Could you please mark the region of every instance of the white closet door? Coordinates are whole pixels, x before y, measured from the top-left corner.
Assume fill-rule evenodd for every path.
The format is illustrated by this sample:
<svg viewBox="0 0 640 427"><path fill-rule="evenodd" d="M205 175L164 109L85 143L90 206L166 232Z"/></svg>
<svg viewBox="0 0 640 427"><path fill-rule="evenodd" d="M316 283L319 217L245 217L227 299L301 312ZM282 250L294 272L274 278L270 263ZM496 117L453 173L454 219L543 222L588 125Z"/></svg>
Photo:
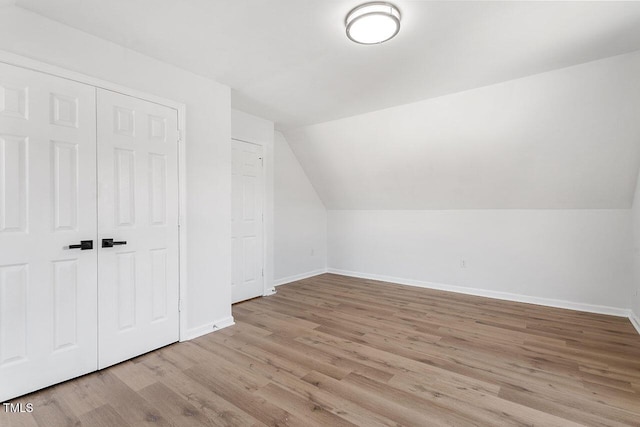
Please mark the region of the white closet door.
<svg viewBox="0 0 640 427"><path fill-rule="evenodd" d="M232 139L232 287L232 302L237 302L263 295L263 195L264 191L262 165L263 151L261 146Z"/></svg>
<svg viewBox="0 0 640 427"><path fill-rule="evenodd" d="M0 402L97 369L96 268L96 195L95 88L55 77L0 63ZM69 248L79 244L82 240L93 241L93 249Z"/></svg>
<svg viewBox="0 0 640 427"><path fill-rule="evenodd" d="M98 149L99 309L99 367L103 368L176 341L179 337L178 288L178 155L177 110L106 90L97 89L98 121ZM106 240L112 239L113 247Z"/></svg>

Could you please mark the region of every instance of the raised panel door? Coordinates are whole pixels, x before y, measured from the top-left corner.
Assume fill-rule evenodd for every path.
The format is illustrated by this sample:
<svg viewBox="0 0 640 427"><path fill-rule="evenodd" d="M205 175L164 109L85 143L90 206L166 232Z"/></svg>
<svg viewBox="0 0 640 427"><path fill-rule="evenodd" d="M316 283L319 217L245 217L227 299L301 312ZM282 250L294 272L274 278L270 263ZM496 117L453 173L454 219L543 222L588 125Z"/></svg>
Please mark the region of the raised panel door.
<svg viewBox="0 0 640 427"><path fill-rule="evenodd" d="M70 247L84 240L96 240L96 190L95 87L0 63L0 402L92 371L97 368L97 274L97 251Z"/></svg>
<svg viewBox="0 0 640 427"><path fill-rule="evenodd" d="M103 368L176 341L179 337L178 284L178 154L177 110L110 91L99 89L97 97L98 113L98 166L99 282L99 367ZM102 246L103 239L112 239L113 245Z"/></svg>

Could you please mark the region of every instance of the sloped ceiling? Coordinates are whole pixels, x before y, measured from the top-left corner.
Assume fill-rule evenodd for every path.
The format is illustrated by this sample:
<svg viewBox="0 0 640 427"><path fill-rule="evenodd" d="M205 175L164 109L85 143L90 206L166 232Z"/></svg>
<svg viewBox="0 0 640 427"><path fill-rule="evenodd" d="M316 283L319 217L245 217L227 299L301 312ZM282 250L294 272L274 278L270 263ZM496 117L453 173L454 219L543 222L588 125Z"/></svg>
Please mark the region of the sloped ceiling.
<svg viewBox="0 0 640 427"><path fill-rule="evenodd" d="M282 130L328 209L630 208L640 160L640 73L638 53L640 46L640 2L442 2L394 0L403 13L402 32L390 42L375 47L350 43L344 35L344 16L359 0L17 0L18 6L231 86L233 107L272 120Z"/></svg>
<svg viewBox="0 0 640 427"><path fill-rule="evenodd" d="M344 35L344 18L349 10L365 0L18 0L17 5L63 23L228 85L232 88L232 107L275 121L278 129L288 129L369 112L574 65L640 49L640 2L544 2L426 1L394 0L403 14L401 34L388 43L376 46L362 46L350 42Z"/></svg>
<svg viewBox="0 0 640 427"><path fill-rule="evenodd" d="M288 131L285 136L328 209L383 209L584 208L627 208L631 206L640 159L640 53L633 53L433 99Z"/></svg>

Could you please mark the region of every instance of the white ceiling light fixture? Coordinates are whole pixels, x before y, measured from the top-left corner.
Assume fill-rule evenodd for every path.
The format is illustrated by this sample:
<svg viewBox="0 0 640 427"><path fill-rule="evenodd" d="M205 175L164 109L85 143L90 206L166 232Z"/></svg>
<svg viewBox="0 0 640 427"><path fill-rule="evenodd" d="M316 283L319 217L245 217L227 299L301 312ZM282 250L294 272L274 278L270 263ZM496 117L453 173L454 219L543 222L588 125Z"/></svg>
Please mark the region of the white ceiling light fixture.
<svg viewBox="0 0 640 427"><path fill-rule="evenodd" d="M385 2L370 2L361 5L351 10L348 14L345 21L347 38L355 42L361 44L377 44L382 43L391 39L397 35L400 29L400 22L401 16L399 10L395 5Z"/></svg>

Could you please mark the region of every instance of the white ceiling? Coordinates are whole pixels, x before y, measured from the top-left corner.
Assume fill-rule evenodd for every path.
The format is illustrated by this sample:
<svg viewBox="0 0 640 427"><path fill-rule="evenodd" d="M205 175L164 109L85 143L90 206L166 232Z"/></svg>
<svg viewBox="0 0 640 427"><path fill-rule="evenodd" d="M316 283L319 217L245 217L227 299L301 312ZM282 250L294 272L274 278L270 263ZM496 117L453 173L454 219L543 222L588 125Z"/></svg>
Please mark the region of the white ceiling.
<svg viewBox="0 0 640 427"><path fill-rule="evenodd" d="M640 52L637 52L468 91L284 132L286 138L328 209L596 209L629 208L632 202L640 160Z"/></svg>
<svg viewBox="0 0 640 427"><path fill-rule="evenodd" d="M640 160L640 2L462 2L394 1L403 13L402 30L394 40L379 46L359 46L345 38L343 18L359 0L17 0L16 5L231 86L233 107L277 122L328 209L539 209L630 208Z"/></svg>
<svg viewBox="0 0 640 427"><path fill-rule="evenodd" d="M231 86L233 107L276 121L279 129L290 129L470 89L640 49L640 2L436 2L395 0L403 15L401 32L395 39L383 45L365 46L354 44L345 37L343 21L347 12L360 2L356 0L18 0L16 5Z"/></svg>

